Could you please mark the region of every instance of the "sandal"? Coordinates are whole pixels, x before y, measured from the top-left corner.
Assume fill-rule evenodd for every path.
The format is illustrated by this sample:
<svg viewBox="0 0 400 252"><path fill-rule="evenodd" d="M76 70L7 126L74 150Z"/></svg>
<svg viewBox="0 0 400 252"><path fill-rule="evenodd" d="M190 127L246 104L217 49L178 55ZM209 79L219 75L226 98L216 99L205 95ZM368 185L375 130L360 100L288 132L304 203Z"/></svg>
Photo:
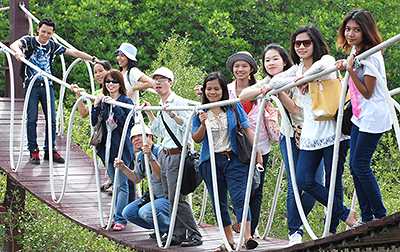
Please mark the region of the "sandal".
<svg viewBox="0 0 400 252"><path fill-rule="evenodd" d="M232 228L236 233L240 233L240 229L241 227L239 223L237 223L237 219L234 213L232 216Z"/></svg>
<svg viewBox="0 0 400 252"><path fill-rule="evenodd" d="M180 245L183 247L185 247L198 246L203 244L202 240L198 240L198 239L192 237L188 237L186 240L182 241Z"/></svg>
<svg viewBox="0 0 400 252"><path fill-rule="evenodd" d="M114 226L114 220L112 220L111 227L112 229ZM108 224L108 220L105 224L106 225L102 228L107 228Z"/></svg>
<svg viewBox="0 0 400 252"><path fill-rule="evenodd" d="M225 245L224 243L218 247L216 247L218 248L214 250L214 252L227 251L228 251L228 250ZM232 249L232 250L236 250L237 247L236 246L235 242L231 243L229 243L229 244Z"/></svg>
<svg viewBox="0 0 400 252"><path fill-rule="evenodd" d="M113 227L113 230L116 231L123 231L125 227L125 225L120 223L116 223Z"/></svg>
<svg viewBox="0 0 400 252"><path fill-rule="evenodd" d="M254 239L250 237L246 240L245 241L243 245L246 249L254 249L258 246L258 242L254 240L252 240Z"/></svg>
<svg viewBox="0 0 400 252"><path fill-rule="evenodd" d="M103 191L103 192L110 188L113 184L112 185L111 179L107 179L106 182L103 183L100 187L101 191Z"/></svg>

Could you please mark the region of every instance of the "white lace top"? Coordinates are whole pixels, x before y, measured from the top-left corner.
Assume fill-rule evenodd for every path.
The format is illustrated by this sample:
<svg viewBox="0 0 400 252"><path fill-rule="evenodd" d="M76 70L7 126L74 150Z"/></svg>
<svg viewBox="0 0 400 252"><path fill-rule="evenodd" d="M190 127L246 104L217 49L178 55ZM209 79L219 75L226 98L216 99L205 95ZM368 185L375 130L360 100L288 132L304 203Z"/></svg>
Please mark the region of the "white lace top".
<svg viewBox="0 0 400 252"><path fill-rule="evenodd" d="M315 121L312 115L311 98L308 92L307 94L301 96L304 112L304 120L302 132L300 149L305 150L318 150L333 145L335 140L336 126L336 121ZM294 77L304 76L305 77L315 74L335 65L335 59L329 55L325 55L318 61L316 61L303 75L302 70L304 66L303 61L298 65L294 65L288 70L273 77L269 84L271 88L276 89L292 83ZM327 80L337 78L335 71L329 74L322 76L320 80ZM349 136L341 135L341 141L349 139Z"/></svg>

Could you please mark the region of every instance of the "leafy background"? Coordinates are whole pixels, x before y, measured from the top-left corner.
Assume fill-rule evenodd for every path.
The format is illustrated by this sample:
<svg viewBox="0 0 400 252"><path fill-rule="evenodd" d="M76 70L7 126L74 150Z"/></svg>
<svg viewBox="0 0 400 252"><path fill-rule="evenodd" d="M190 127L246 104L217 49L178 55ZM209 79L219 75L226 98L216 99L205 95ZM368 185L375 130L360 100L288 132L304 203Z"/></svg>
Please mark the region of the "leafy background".
<svg viewBox="0 0 400 252"><path fill-rule="evenodd" d="M321 32L333 55L337 59L347 57L345 53L335 45L337 31L344 16L354 8L361 8L372 11L383 39L386 40L398 34L400 5L398 1L324 0L247 0L239 1L217 0L156 0L152 1L112 0L35 0L30 2L30 10L39 19L49 16L55 18L57 25L56 33L78 49L102 59L108 60L117 68L116 58L114 52L122 42L130 42L138 48L138 56L139 68L148 75L161 66L167 66L176 74L176 80L172 90L186 98L199 101L193 91L194 86L201 83L206 73L213 71L222 71L231 80L233 76L225 68L226 59L232 54L238 51L250 51L261 66L261 53L268 44L277 43L289 50L291 33L300 26L310 24L316 26ZM38 201L28 194L26 207L28 211L36 212L40 218L27 222L21 221L18 225L26 230L26 237L22 242L27 251L124 251L122 247L95 234L77 226ZM388 215L398 211L400 180L398 147L393 132L388 132L383 137L373 158L372 166L379 183ZM259 232L262 234L266 225L281 161L279 147L274 144L270 157L270 163L267 170ZM286 180L284 176L279 193L278 203L272 227L268 236L287 239L286 214ZM389 89L399 88L400 74L400 44L398 43L387 48L384 54ZM80 133L73 136L73 141L80 145L82 149L88 150L89 120L74 116L74 131ZM314 232L319 236L322 232L324 217L324 207L317 203L308 218ZM84 64L80 64L72 70L67 81L89 89L89 81ZM353 183L347 164L343 180L345 204L350 207L353 189ZM8 12L0 12L0 40L8 40L9 18ZM76 96L67 90L65 102L64 117L67 123ZM194 214L198 218L203 188L201 185L193 196ZM153 105L157 104L157 96L143 92L140 97L150 101ZM205 223L216 224L212 211L206 211ZM61 64L58 58L53 66L56 76L61 77ZM4 195L5 187L5 177L0 175L0 197ZM4 71L0 71L0 95L4 88ZM0 240L5 240L5 226L0 224ZM0 4L0 8L8 5L10 1L2 0ZM66 56L67 66L75 59ZM4 55L0 53L0 62L4 62ZM341 224L338 231L343 231L345 227ZM208 200L208 210L212 206ZM303 240L311 240L308 235ZM257 79L262 77L258 72Z"/></svg>

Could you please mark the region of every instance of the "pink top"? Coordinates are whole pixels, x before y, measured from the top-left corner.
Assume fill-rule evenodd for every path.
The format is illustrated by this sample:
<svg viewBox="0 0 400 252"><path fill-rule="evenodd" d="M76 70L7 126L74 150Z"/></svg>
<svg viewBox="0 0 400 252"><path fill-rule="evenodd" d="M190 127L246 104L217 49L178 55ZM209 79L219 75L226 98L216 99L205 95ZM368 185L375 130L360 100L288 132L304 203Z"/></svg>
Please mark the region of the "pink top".
<svg viewBox="0 0 400 252"><path fill-rule="evenodd" d="M258 146L259 146L262 155L269 153L271 149L271 145L269 137L265 127L264 119L262 119L262 127L260 127L259 140ZM249 121L251 130L255 133L258 115L261 106L261 102L262 101L258 100L256 105L255 103L249 113L247 113L247 117ZM228 88L229 96L230 99L237 99L236 92L236 81L231 82L233 83L228 84Z"/></svg>

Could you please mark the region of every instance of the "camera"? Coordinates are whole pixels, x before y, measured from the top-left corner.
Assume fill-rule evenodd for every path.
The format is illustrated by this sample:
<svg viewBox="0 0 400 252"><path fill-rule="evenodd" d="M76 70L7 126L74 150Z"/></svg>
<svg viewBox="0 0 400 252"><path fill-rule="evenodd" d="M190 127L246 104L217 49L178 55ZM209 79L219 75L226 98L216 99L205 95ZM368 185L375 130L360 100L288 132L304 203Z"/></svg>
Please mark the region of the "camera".
<svg viewBox="0 0 400 252"><path fill-rule="evenodd" d="M150 195L149 191L146 191L143 195L141 199L143 199L138 203L138 207L140 208L146 204L150 202Z"/></svg>

